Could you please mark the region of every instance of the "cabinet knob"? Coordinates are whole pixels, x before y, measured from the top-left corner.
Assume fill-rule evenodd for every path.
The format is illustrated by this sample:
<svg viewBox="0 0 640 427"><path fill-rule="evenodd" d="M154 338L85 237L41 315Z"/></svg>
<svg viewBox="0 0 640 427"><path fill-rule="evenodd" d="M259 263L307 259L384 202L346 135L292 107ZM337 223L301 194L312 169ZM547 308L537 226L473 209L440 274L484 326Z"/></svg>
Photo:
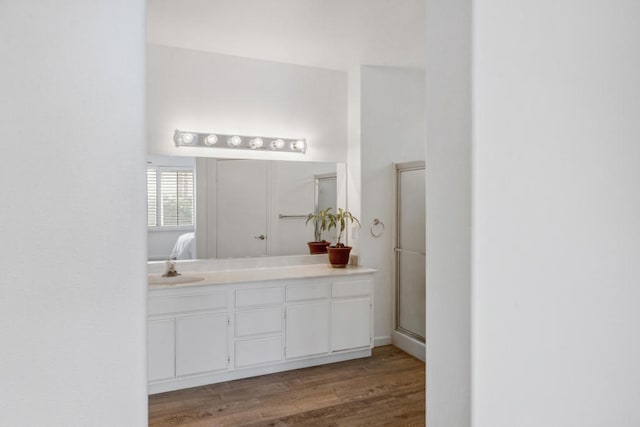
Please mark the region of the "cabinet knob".
<svg viewBox="0 0 640 427"><path fill-rule="evenodd" d="M254 236L254 239L265 240L266 238L266 236L265 235L261 235L259 236Z"/></svg>

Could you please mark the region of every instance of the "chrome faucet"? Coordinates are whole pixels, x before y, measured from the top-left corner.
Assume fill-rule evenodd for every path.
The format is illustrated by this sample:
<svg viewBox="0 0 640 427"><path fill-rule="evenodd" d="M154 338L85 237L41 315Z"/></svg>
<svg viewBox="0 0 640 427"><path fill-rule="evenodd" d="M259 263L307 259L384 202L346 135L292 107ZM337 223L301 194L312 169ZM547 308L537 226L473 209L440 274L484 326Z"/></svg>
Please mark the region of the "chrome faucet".
<svg viewBox="0 0 640 427"><path fill-rule="evenodd" d="M175 268L176 260L171 258L166 261L166 270L162 277L175 277L180 275L181 274L177 272Z"/></svg>

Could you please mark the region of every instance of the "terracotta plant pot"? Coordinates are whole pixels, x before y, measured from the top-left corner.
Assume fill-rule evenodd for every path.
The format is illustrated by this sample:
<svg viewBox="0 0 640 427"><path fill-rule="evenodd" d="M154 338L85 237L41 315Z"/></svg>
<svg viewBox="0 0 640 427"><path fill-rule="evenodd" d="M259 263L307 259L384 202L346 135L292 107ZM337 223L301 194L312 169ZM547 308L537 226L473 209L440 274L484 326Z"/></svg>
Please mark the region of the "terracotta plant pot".
<svg viewBox="0 0 640 427"><path fill-rule="evenodd" d="M320 242L309 242L307 243L309 247L310 254L322 254L327 253L327 248L330 244L331 243L326 241L322 241Z"/></svg>
<svg viewBox="0 0 640 427"><path fill-rule="evenodd" d="M348 265L349 261L350 252L352 248L350 246L340 247L336 247L330 246L327 248L329 260L333 268L344 268Z"/></svg>

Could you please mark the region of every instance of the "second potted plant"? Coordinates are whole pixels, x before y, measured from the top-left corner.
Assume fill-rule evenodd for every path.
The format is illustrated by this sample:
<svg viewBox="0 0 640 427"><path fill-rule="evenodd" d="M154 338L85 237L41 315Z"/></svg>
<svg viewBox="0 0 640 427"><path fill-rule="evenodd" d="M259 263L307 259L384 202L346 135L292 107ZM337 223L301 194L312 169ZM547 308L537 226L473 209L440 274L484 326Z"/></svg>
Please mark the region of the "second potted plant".
<svg viewBox="0 0 640 427"><path fill-rule="evenodd" d="M360 226L359 220L350 212L339 208L337 213L335 214L328 213L328 229L336 228L338 231L337 238L337 242L335 246L329 246L327 249L330 263L335 268L344 268L349 262L350 252L352 248L351 246L345 246L342 242L342 238L345 232L348 223L356 223Z"/></svg>

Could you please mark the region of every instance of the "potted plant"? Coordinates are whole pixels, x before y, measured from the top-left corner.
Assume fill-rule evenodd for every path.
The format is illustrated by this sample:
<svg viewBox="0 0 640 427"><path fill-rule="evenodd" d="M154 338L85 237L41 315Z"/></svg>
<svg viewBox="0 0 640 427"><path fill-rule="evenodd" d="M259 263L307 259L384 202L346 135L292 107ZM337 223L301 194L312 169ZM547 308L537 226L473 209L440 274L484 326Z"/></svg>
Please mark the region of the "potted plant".
<svg viewBox="0 0 640 427"><path fill-rule="evenodd" d="M306 223L307 224L312 221L314 225L314 235L315 241L309 242L308 243L310 254L322 254L327 253L327 247L331 244L322 238L322 233L328 229L329 221L329 212L332 208L327 208L316 213L310 213L307 218Z"/></svg>
<svg viewBox="0 0 640 427"><path fill-rule="evenodd" d="M342 243L342 239L349 221L351 224L356 223L360 226L359 220L348 211L339 208L337 214L328 214L329 220L328 229L336 228L338 231L337 238L337 242L335 246L329 246L327 249L330 263L335 268L345 268L349 261L350 252L352 248L350 246L346 246Z"/></svg>

